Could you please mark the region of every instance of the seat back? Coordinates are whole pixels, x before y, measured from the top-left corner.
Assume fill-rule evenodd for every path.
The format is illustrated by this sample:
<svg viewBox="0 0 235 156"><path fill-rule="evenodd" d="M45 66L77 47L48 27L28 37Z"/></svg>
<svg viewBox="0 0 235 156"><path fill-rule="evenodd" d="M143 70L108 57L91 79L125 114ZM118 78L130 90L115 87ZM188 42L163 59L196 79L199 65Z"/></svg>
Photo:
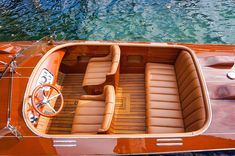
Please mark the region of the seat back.
<svg viewBox="0 0 235 156"><path fill-rule="evenodd" d="M84 78L83 83L83 87L85 91L89 94L101 94L105 85L112 85L116 88L117 87L119 82L120 62L120 49L118 45L111 45L110 48L110 52L107 56L103 57L99 57L91 58L89 61ZM99 64L103 63L103 65ZM96 78L97 75L97 80Z"/></svg>
<svg viewBox="0 0 235 156"><path fill-rule="evenodd" d="M119 84L119 80L120 66L120 59L121 55L120 48L118 45L112 45L110 48L110 52L112 60L111 70L110 71L107 75L106 78L106 83L104 84L112 85L116 88Z"/></svg>
<svg viewBox="0 0 235 156"><path fill-rule="evenodd" d="M112 64L111 69L109 74L115 74L117 72L120 61L120 49L118 45L112 45L110 48L111 56L112 60Z"/></svg>
<svg viewBox="0 0 235 156"><path fill-rule="evenodd" d="M205 106L203 99L203 98L199 77L193 60L191 55L187 52L186 51L182 51L179 55L175 63L175 69L178 86L180 99L181 102L182 112L184 123L184 127L186 132L198 130L203 126L206 121L206 117Z"/></svg>
<svg viewBox="0 0 235 156"><path fill-rule="evenodd" d="M104 92L103 92L105 99L105 107L104 116L101 128L98 131L98 133L104 133L108 132L109 129L113 118L115 107L115 92L114 87L110 85L106 85L104 88Z"/></svg>

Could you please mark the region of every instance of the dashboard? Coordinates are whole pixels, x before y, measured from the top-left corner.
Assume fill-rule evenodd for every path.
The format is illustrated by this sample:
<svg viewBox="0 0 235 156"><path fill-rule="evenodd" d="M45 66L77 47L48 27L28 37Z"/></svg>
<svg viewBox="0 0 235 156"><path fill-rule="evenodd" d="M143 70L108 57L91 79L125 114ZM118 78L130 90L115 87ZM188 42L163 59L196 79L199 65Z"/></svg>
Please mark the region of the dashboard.
<svg viewBox="0 0 235 156"><path fill-rule="evenodd" d="M36 84L36 86L43 84L52 84L54 79L54 78L53 74L49 72L45 67L41 72L41 74L40 74Z"/></svg>
<svg viewBox="0 0 235 156"><path fill-rule="evenodd" d="M32 98L28 98L26 97L31 97L34 90L36 88L41 85L45 84L49 84L55 86L57 85L57 81L60 65L60 64L65 53L65 50L57 50L42 58L41 59L38 63L30 77L25 94L26 99L25 104L24 111L26 119L25 121L31 123L27 126L29 126L32 128L37 128L37 132L38 131L45 133L50 120L50 118L44 117L40 115L37 111L35 111L32 105ZM49 91L51 87L44 87L44 90Z"/></svg>
<svg viewBox="0 0 235 156"><path fill-rule="evenodd" d="M42 70L38 78L36 85L37 86L44 84L53 84L54 77L52 73L51 73L45 68L43 69ZM37 123L37 121L39 117L39 115L34 113L34 114L30 111L29 110L28 115L29 119L32 124L36 125ZM50 89L45 87L46 92L48 90Z"/></svg>

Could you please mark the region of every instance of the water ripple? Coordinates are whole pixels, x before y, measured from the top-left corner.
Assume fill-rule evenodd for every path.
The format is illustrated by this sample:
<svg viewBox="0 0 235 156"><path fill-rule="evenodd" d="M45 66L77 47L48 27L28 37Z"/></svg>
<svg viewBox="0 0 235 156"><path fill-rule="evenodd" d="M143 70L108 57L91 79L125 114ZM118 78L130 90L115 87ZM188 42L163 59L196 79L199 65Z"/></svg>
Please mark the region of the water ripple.
<svg viewBox="0 0 235 156"><path fill-rule="evenodd" d="M58 40L66 39L71 40L81 39L86 40L117 40L132 41L130 40L161 42L180 42L203 43L212 43L235 44L235 4L233 0L207 0L203 1L197 0L162 0L158 1L152 0L129 0L125 1L117 0L68 0L0 0L0 41L25 40L34 40L39 39L46 35L54 34Z"/></svg>

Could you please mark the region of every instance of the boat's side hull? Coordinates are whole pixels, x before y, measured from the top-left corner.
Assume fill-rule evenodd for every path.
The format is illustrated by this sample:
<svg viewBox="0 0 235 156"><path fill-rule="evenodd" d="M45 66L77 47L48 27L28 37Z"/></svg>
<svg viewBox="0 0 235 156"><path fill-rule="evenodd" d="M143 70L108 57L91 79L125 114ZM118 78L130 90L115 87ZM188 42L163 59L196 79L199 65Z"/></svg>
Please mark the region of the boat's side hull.
<svg viewBox="0 0 235 156"><path fill-rule="evenodd" d="M203 136L192 137L190 138L184 138L181 140L163 141L158 138L140 138L118 139L113 138L101 139L71 139L50 139L35 137L26 137L22 140L18 140L14 137L10 137L2 138L0 144L0 151L1 155L6 155L13 154L15 155L20 154L24 155L43 154L48 154L52 155L57 154L63 155L68 154L127 154L160 153L185 152L201 151L222 150L228 150L235 149L235 141L231 139L227 139L222 136L203 135Z"/></svg>

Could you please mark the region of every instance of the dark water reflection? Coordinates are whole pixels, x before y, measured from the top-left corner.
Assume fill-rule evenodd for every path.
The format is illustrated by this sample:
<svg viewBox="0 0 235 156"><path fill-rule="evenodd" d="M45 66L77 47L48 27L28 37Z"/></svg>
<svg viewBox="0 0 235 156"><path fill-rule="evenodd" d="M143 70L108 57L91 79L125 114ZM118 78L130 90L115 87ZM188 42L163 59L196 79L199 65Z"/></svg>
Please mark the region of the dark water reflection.
<svg viewBox="0 0 235 156"><path fill-rule="evenodd" d="M38 39L46 35L55 33L57 39L66 39L70 40L74 39L95 40L138 40L142 41L169 42L219 43L235 43L235 0L229 0L153 0L128 0L124 1L118 0L55 0L0 0L0 41L17 40L29 40Z"/></svg>

